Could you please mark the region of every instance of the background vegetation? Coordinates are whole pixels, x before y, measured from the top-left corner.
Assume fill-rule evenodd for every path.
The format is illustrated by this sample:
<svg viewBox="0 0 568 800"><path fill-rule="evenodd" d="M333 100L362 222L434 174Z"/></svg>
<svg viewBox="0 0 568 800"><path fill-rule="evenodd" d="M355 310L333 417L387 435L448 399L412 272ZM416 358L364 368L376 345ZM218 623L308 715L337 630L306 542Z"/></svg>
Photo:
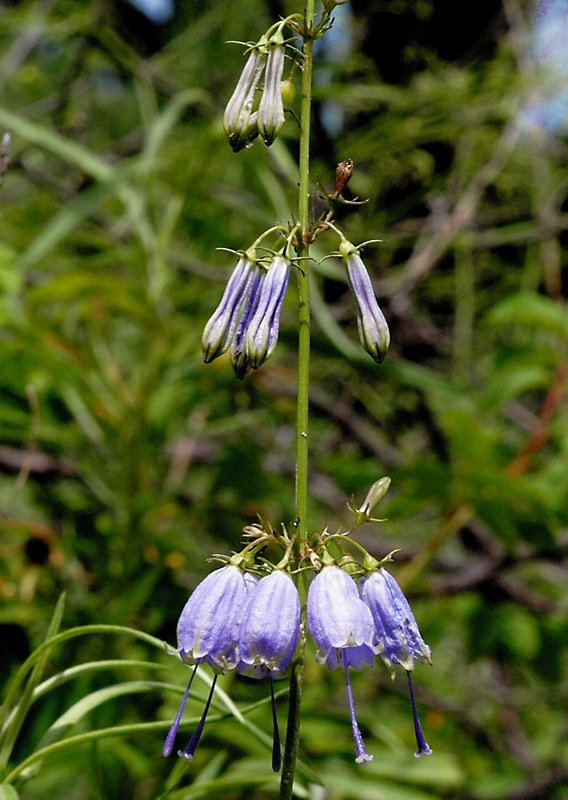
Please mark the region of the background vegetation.
<svg viewBox="0 0 568 800"><path fill-rule="evenodd" d="M333 800L568 799L567 670L568 436L567 195L567 127L534 126L528 121L562 82L535 54L535 6L521 0L466 5L437 1L352 0L317 59L313 205L320 203L317 182L331 190L336 163L353 158L352 194L369 200L340 221L353 242L382 238L364 252L394 340L384 366L377 367L356 343L354 312L342 271L333 260L314 265L311 513L314 527L347 525L346 500L363 498L370 483L388 473L393 485L380 510L389 522L364 528L359 539L377 556L402 547L393 571L406 589L436 665L414 673L417 697L433 756L416 762L406 686L379 669L353 677L360 723L374 761L362 768L354 762L342 679L308 663L299 796ZM231 552L257 514L277 525L293 516L293 443L296 335L294 286L286 299L279 349L260 372L237 383L226 360L202 365L199 338L235 260L217 247L246 248L265 227L294 216L297 127L291 118L274 146L233 155L222 134L222 110L243 64L242 48L225 42L255 38L278 16L300 9L290 1L178 2L170 19L157 24L120 0L28 0L0 4L0 130L12 136L0 197L0 683L44 640L60 594L67 594L61 630L101 623L127 626L174 644L177 616L213 552ZM146 640L92 633L53 646L42 669L44 681L80 664L117 660L105 669L78 671L40 692L20 731L6 775L42 743L118 725L156 724L133 733L62 747L19 778L19 798L260 798L274 796L268 749L225 708L208 725L193 766L160 757L162 738L173 717L188 670ZM266 698L263 685L226 676L221 684L240 708ZM266 704L246 716L261 731L271 728ZM186 731L203 705L190 701ZM55 730L49 728L72 706L77 711Z"/></svg>

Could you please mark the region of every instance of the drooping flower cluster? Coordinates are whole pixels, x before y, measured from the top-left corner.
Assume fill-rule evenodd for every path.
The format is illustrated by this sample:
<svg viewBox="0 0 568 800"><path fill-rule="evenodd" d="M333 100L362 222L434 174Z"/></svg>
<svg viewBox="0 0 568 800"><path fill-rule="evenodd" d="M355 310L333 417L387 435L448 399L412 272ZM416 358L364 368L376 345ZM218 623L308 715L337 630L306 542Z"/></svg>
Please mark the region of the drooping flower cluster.
<svg viewBox="0 0 568 800"><path fill-rule="evenodd" d="M213 669L214 677L201 720L187 746L178 754L191 761L203 730L218 675L231 670L252 678L269 678L273 710L274 730L272 765L276 771L280 766L280 746L274 701L273 680L285 677L298 645L301 612L299 595L294 580L287 570L287 557L267 575L259 579L247 570L251 559L240 554L233 557L227 565L213 572L198 585L183 609L177 628L179 654L184 662L194 667L178 712L167 736L163 750L165 756L171 754L197 666L206 663ZM416 757L432 753L424 738L417 714L410 674L416 660L431 663L430 648L424 643L407 600L395 580L380 564L369 557L371 566L362 578L356 579L334 562L324 549L323 564L309 585L306 611L308 628L316 645L316 660L332 670L344 670L357 762L362 763L373 758L367 752L356 718L349 669L362 670L372 667L376 656L380 656L394 677L394 667L397 663L407 671L417 745ZM384 489L380 485L374 492L377 497Z"/></svg>
<svg viewBox="0 0 568 800"><path fill-rule="evenodd" d="M214 676L210 693L200 722L188 745L178 754L191 761L204 727L218 675L233 670L250 677L276 679L284 677L297 646L300 621L300 603L297 589L290 575L277 569L260 579L232 562L206 577L196 588L183 609L177 626L178 652L184 662L194 667L178 712L166 738L163 749L164 756L170 755L173 750L178 729L198 664L207 663L214 670ZM274 712L275 729L274 734L273 766L277 772L280 765L280 749L276 717ZM271 684L271 695L274 708L274 697Z"/></svg>
<svg viewBox="0 0 568 800"><path fill-rule="evenodd" d="M418 751L414 754L418 756L432 753L423 736L416 709L410 676L415 659L431 664L431 650L424 642L405 596L393 577L382 567L373 570L357 584L352 577L334 564L323 567L310 584L307 605L307 619L310 632L318 648L316 658L331 669L344 668L352 728L358 763L372 759L367 752L356 720L348 667L358 670L370 668L377 653L388 666L394 679L394 664L398 663L407 670Z"/></svg>
<svg viewBox="0 0 568 800"><path fill-rule="evenodd" d="M276 254L266 267L264 261L256 258L255 252L252 248L240 258L227 285L220 304L206 325L202 337L203 356L206 363L213 360L230 348L231 363L237 377L242 379L250 369L257 369L271 356L278 339L281 309L288 283L291 261L282 253Z"/></svg>
<svg viewBox="0 0 568 800"><path fill-rule="evenodd" d="M294 259L288 255L297 228L287 233L285 247L277 252L267 251L269 255L257 256L262 241L275 231L284 232L279 225L264 232L247 251L241 252L238 262L228 281L220 303L206 324L202 337L202 347L204 362L209 363L229 350L231 363L237 377L242 380L251 369L257 369L272 355L278 340L282 306L288 285L290 269ZM339 253L346 268L348 281L356 303L359 338L364 348L377 363L382 363L390 342L388 325L378 305L369 275L359 254L361 248L348 241L334 225L328 225L342 237Z"/></svg>
<svg viewBox="0 0 568 800"><path fill-rule="evenodd" d="M293 99L293 84L290 80L282 81L286 52L286 44L283 34L283 28L293 19L294 15L271 27L256 44L249 47L249 56L233 93L226 107L224 115L224 128L234 153L251 146L259 134L266 145L271 146L285 122L285 104L288 108ZM264 82L258 108L254 110L256 91L257 93L264 72Z"/></svg>

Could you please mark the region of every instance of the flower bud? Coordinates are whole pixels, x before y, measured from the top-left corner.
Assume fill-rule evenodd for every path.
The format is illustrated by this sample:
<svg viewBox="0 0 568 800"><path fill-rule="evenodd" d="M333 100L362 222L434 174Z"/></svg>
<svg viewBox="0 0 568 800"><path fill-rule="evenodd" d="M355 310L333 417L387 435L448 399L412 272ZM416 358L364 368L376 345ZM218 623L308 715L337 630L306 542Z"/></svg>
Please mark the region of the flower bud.
<svg viewBox="0 0 568 800"><path fill-rule="evenodd" d="M281 82L281 87L280 87L283 106L284 109L287 110L291 108L293 104L295 97L296 91L295 86L293 81L290 78Z"/></svg>
<svg viewBox="0 0 568 800"><path fill-rule="evenodd" d="M209 363L222 354L228 347L235 332L243 301L253 278L254 264L246 257L242 257L239 261L228 282L220 304L205 326L202 337L202 344L203 356L205 363Z"/></svg>
<svg viewBox="0 0 568 800"><path fill-rule="evenodd" d="M382 363L390 342L390 335L387 323L379 307L375 296L370 278L356 247L347 241L343 241L340 246L340 251L347 270L349 283L357 305L357 323L360 340L364 348L377 363Z"/></svg>
<svg viewBox="0 0 568 800"><path fill-rule="evenodd" d="M266 271L256 265L251 281L249 285L244 307L233 337L230 350L231 364L238 379L243 379L251 367L250 359L246 349L246 338L249 325L259 305L263 285L266 279Z"/></svg>
<svg viewBox="0 0 568 800"><path fill-rule="evenodd" d="M253 47L233 94L228 103L224 115L224 128L232 148L236 152L249 145L258 134L255 117L252 111L254 95L266 62L266 43L263 37L258 44Z"/></svg>
<svg viewBox="0 0 568 800"><path fill-rule="evenodd" d="M379 521L371 517L374 508L385 496L389 488L391 481L389 477L383 477L372 484L367 494L363 503L360 508L353 509L356 516L358 525L362 524L367 521Z"/></svg>
<svg viewBox="0 0 568 800"><path fill-rule="evenodd" d="M266 67L264 87L258 110L258 130L266 145L271 145L276 137L285 121L281 87L282 76L285 56L285 47L281 30L279 30L268 40L268 54Z"/></svg>
<svg viewBox="0 0 568 800"><path fill-rule="evenodd" d="M270 265L259 293L258 305L247 326L245 348L251 367L257 369L270 357L276 345L279 332L280 313L288 282L290 263L288 259L282 256L276 256Z"/></svg>

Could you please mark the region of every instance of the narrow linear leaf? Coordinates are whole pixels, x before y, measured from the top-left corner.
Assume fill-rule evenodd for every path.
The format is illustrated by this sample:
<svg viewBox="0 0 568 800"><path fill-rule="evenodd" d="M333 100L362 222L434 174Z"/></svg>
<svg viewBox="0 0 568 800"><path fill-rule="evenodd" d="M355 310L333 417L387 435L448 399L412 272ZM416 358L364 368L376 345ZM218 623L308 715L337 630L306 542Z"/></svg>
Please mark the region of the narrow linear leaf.
<svg viewBox="0 0 568 800"><path fill-rule="evenodd" d="M60 627L65 605L65 594L61 594L55 608L40 655L34 665L27 684L21 693L21 697L16 707L12 709L26 673L18 672L6 696L4 704L6 715L3 721L2 731L0 738L0 765L7 765L14 746L30 706L33 701L33 692L41 680L47 661L51 647Z"/></svg>

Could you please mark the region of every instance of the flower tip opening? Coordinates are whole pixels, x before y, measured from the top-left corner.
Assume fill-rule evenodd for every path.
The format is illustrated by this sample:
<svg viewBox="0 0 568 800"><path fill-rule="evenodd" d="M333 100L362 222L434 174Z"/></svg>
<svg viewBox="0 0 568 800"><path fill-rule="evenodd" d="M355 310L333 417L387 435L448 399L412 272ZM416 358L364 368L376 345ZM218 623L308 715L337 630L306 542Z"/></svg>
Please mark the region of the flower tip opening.
<svg viewBox="0 0 568 800"><path fill-rule="evenodd" d="M178 757L183 758L190 763L193 762L194 757L192 753L190 753L185 750L179 750L178 753Z"/></svg>
<svg viewBox="0 0 568 800"><path fill-rule="evenodd" d="M423 755L431 755L433 752L425 740L419 719L416 706L413 688L410 673L411 672L407 671L408 683L412 709L415 734L418 749L414 754L415 758L419 758Z"/></svg>
<svg viewBox="0 0 568 800"><path fill-rule="evenodd" d="M355 761L357 762L355 763L363 764L369 761L373 761L373 756L365 752L356 757Z"/></svg>
<svg viewBox="0 0 568 800"><path fill-rule="evenodd" d="M413 754L415 758L419 758L424 755L432 755L433 751L432 750L425 741L421 744L421 745L419 750Z"/></svg>

